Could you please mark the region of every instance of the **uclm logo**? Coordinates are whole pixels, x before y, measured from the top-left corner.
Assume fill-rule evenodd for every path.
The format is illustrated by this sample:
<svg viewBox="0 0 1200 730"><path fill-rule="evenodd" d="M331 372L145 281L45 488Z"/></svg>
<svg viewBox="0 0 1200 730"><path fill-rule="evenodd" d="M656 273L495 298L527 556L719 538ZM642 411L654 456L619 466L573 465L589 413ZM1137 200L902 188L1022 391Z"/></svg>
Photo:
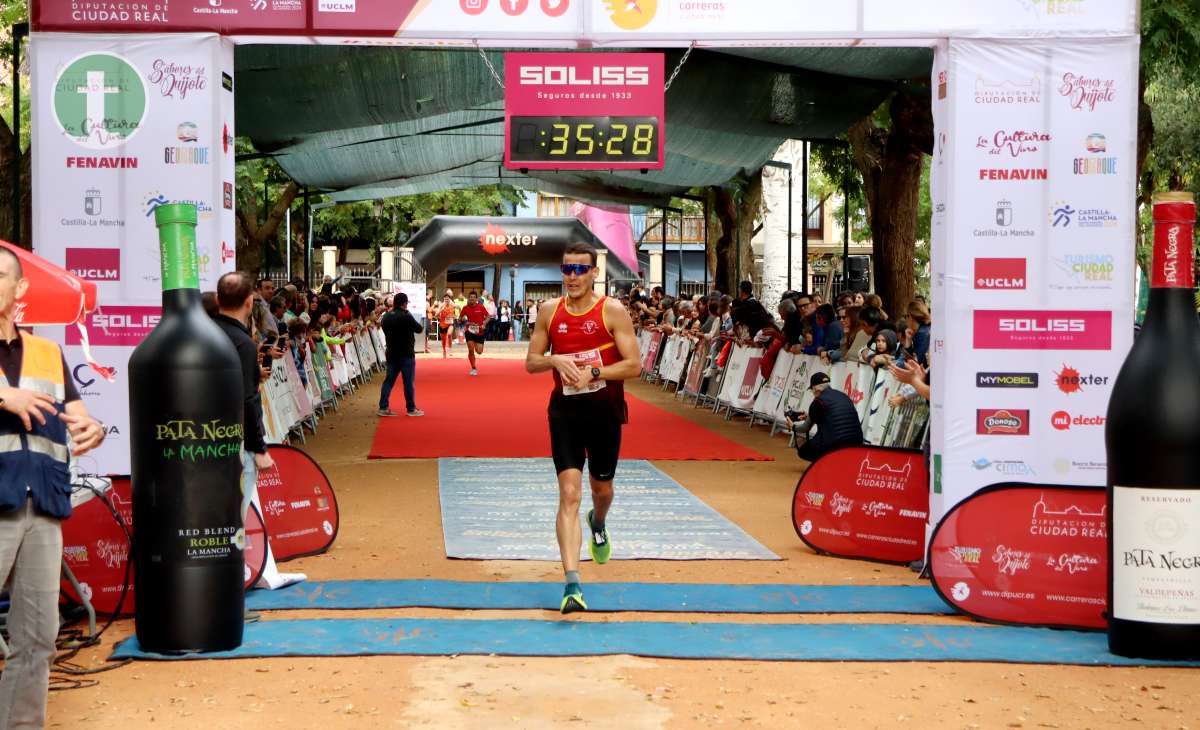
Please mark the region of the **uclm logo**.
<svg viewBox="0 0 1200 730"><path fill-rule="evenodd" d="M481 248L490 255L497 255L509 252L510 246L537 246L538 234L508 234L504 229L497 225L488 223L479 239Z"/></svg>
<svg viewBox="0 0 1200 730"><path fill-rule="evenodd" d="M91 249L87 248L66 248L65 253L65 268L73 274L84 280L102 282L108 282L119 281L121 277L120 254L120 249L114 248Z"/></svg>
<svg viewBox="0 0 1200 730"><path fill-rule="evenodd" d="M1013 409L977 409L977 434L984 435L1029 435L1029 411Z"/></svg>
<svg viewBox="0 0 1200 730"><path fill-rule="evenodd" d="M973 344L976 349L1103 350L1110 350L1112 343L1112 311L1079 310L1026 311L1022 310L975 310Z"/></svg>
<svg viewBox="0 0 1200 730"><path fill-rule="evenodd" d="M976 258L975 263L975 288L982 290L1026 290L1026 273L1027 263L1025 258Z"/></svg>

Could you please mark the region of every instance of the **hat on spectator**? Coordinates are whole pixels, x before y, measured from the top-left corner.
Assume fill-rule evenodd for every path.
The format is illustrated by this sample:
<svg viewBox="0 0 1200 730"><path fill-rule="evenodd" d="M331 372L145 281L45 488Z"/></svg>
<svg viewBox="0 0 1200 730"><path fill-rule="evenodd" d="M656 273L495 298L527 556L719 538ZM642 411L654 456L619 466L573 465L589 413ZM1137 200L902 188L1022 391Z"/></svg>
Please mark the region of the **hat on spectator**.
<svg viewBox="0 0 1200 730"><path fill-rule="evenodd" d="M809 389L820 385L830 383L830 378L825 372L818 372L813 374L810 380Z"/></svg>

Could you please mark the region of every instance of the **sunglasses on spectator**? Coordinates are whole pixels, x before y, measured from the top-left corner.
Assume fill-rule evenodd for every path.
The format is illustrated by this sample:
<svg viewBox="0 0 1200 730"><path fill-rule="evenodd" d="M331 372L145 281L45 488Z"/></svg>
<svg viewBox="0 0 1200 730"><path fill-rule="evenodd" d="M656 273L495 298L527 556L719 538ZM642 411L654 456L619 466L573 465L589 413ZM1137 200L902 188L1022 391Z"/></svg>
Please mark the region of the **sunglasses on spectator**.
<svg viewBox="0 0 1200 730"><path fill-rule="evenodd" d="M582 276L589 272L593 267L591 264L572 263L560 264L560 271L565 275L569 275Z"/></svg>

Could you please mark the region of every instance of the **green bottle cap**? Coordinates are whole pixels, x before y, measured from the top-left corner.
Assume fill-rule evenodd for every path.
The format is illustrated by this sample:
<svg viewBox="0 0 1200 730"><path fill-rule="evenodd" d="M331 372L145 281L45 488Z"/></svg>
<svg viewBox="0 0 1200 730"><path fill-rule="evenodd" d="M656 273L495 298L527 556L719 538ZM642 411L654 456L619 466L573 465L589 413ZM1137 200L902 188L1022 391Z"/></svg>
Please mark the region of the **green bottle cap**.
<svg viewBox="0 0 1200 730"><path fill-rule="evenodd" d="M155 210L155 222L158 227L175 223L196 225L198 219L196 206L192 204L177 203L160 205Z"/></svg>
<svg viewBox="0 0 1200 730"><path fill-rule="evenodd" d="M158 228L161 258L161 277L163 291L179 289L199 289L199 268L195 237L195 231L197 220L197 210L195 204L166 204L155 208L155 221Z"/></svg>

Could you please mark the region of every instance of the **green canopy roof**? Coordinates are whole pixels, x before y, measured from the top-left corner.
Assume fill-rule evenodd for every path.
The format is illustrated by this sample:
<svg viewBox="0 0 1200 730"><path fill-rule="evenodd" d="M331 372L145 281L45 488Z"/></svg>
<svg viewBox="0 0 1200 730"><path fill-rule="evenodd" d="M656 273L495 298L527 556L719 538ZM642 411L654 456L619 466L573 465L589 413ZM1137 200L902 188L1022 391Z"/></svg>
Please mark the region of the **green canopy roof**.
<svg viewBox="0 0 1200 730"><path fill-rule="evenodd" d="M243 45L236 49L237 132L249 136L259 150L273 154L283 169L299 183L330 191L338 201L380 198L502 182L588 200L655 203L695 186L720 184L762 167L786 138L830 139L875 108L898 80L929 76L933 52L927 48L788 48L695 50L667 94L666 167L657 171L520 172L503 170L503 92L477 51L289 45ZM503 52L486 52L502 78ZM667 51L667 69L675 68L683 52Z"/></svg>

